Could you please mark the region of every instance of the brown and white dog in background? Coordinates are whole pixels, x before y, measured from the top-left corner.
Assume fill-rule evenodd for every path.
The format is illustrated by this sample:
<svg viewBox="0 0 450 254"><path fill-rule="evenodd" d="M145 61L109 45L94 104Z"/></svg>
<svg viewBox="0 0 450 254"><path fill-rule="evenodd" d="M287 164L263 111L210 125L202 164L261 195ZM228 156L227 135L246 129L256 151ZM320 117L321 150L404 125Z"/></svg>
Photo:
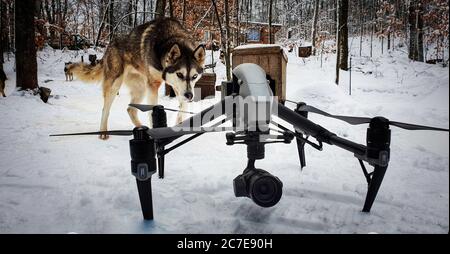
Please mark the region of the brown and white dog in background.
<svg viewBox="0 0 450 254"><path fill-rule="evenodd" d="M65 66L64 69L66 81L73 81L73 73L68 69L68 65L69 66L74 63L70 62L65 62Z"/></svg>

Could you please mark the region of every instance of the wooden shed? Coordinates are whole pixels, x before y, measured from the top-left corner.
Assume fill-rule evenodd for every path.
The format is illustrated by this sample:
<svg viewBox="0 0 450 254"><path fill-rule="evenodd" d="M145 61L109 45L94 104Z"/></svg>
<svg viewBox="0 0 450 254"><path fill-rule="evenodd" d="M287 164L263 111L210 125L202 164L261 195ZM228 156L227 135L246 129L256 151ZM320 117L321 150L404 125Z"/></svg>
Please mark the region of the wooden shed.
<svg viewBox="0 0 450 254"><path fill-rule="evenodd" d="M266 72L272 81L274 81L271 87L274 93L278 98L281 103L284 103L286 99L286 71L288 59L282 47L278 45L247 45L235 48L232 54L232 63L233 69L239 65L245 63L253 63L262 67Z"/></svg>

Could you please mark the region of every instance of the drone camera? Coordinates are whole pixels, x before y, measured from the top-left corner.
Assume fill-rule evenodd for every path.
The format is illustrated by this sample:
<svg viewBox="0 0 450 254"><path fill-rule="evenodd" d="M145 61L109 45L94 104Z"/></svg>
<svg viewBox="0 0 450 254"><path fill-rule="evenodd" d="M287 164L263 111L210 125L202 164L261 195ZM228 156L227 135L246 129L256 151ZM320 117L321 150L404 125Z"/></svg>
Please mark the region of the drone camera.
<svg viewBox="0 0 450 254"><path fill-rule="evenodd" d="M234 192L236 197L247 197L252 199L259 206L268 208L274 206L278 203L281 198L282 194L282 187L283 185L279 178L262 169L250 168L245 170L243 174L235 178L233 182Z"/></svg>

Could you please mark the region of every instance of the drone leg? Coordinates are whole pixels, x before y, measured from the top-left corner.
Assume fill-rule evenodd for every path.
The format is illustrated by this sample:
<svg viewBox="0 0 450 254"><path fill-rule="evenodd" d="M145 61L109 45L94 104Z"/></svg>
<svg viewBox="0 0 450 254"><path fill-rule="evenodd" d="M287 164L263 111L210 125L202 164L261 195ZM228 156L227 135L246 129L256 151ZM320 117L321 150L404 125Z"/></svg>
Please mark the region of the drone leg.
<svg viewBox="0 0 450 254"><path fill-rule="evenodd" d="M305 149L305 142L298 138L297 139L297 145L300 162L301 168L302 169L306 166ZM303 136L303 135L297 132L299 135Z"/></svg>
<svg viewBox="0 0 450 254"><path fill-rule="evenodd" d="M369 182L368 190L365 202L363 209L363 212L370 212L372 206L375 200L381 185L389 163L390 157L390 152L391 132L389 128L389 120L382 118L374 118L371 122L369 127L367 130L367 150L366 154L368 159L373 161L374 167L374 171L372 176Z"/></svg>
<svg viewBox="0 0 450 254"><path fill-rule="evenodd" d="M155 144L154 140L147 135L148 127L138 127L133 130L134 139L130 141L131 167L132 174L136 177L137 187L143 215L145 220L153 220L152 191L151 182L151 178L154 173L156 173L156 158Z"/></svg>
<svg viewBox="0 0 450 254"><path fill-rule="evenodd" d="M159 177L160 179L164 179L164 170L165 156L163 155L159 157L158 158L158 169ZM164 147L163 148L164 150Z"/></svg>
<svg viewBox="0 0 450 254"><path fill-rule="evenodd" d="M375 169L371 180L369 186L365 202L363 209L363 212L370 212L372 206L375 200L380 187L387 169L387 167L375 166Z"/></svg>
<svg viewBox="0 0 450 254"><path fill-rule="evenodd" d="M306 142L301 139L297 138L297 145L300 162L301 168L302 170L306 165L305 150L305 146ZM298 114L306 118L308 117L308 112L299 110L301 109L299 108L307 104L304 103L299 103L295 111ZM304 135L296 130L296 134L300 136L301 138Z"/></svg>
<svg viewBox="0 0 450 254"><path fill-rule="evenodd" d="M152 196L151 177L147 180L143 181L136 179L138 190L139 197L143 214L144 220L153 220L153 213Z"/></svg>

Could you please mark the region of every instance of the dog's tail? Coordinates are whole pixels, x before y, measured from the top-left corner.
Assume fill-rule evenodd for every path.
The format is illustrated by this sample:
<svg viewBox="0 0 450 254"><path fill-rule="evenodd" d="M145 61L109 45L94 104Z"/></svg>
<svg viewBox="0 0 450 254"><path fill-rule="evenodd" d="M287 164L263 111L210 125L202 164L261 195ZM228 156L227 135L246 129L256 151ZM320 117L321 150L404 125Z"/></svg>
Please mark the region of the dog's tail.
<svg viewBox="0 0 450 254"><path fill-rule="evenodd" d="M70 64L67 68L68 71L73 73L78 79L84 82L91 83L100 82L103 78L103 61L98 61L100 62L95 65L87 64L82 62L78 63Z"/></svg>

